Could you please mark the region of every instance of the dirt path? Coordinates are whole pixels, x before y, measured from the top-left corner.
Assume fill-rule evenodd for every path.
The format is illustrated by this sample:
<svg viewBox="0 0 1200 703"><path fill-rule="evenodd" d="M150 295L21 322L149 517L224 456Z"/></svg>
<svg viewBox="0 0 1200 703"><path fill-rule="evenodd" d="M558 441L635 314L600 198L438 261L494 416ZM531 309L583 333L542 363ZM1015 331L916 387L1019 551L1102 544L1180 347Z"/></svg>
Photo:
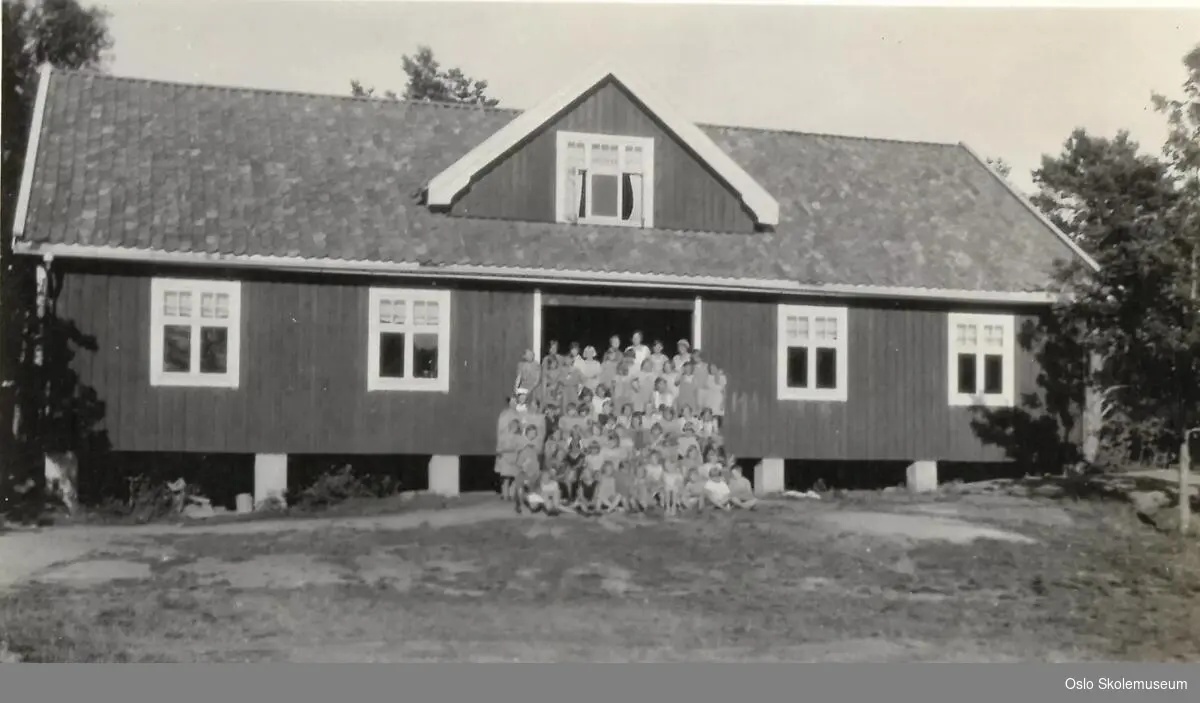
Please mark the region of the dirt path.
<svg viewBox="0 0 1200 703"><path fill-rule="evenodd" d="M393 515L334 519L324 518L267 520L224 524L109 526L68 526L0 534L0 591L29 579L52 566L71 562L112 545L161 536L211 534L266 534L309 531L321 529L346 529L396 531L417 528L427 525L432 528L466 525L517 517L510 504L497 501L493 504L454 507L441 510L421 510Z"/></svg>

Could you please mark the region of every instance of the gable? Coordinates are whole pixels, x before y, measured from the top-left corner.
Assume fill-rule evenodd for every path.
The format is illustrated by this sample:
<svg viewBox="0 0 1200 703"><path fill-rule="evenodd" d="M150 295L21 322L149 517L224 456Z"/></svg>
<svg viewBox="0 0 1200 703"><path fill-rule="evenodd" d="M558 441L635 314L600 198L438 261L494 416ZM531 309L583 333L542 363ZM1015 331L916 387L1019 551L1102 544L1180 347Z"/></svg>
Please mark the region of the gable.
<svg viewBox="0 0 1200 703"><path fill-rule="evenodd" d="M631 95L625 87L609 77L573 102L566 110L483 171L452 204L449 212L460 216L555 222L559 195L558 170L559 133L608 135L653 139L653 226L660 229L720 232L754 232L755 220L731 186Z"/></svg>

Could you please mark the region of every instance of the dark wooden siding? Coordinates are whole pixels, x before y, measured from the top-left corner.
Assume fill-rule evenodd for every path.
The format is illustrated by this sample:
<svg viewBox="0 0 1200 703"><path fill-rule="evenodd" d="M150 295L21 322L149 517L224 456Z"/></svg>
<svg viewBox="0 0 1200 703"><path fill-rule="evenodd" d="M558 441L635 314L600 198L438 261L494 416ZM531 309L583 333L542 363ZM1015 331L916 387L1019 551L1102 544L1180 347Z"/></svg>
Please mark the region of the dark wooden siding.
<svg viewBox="0 0 1200 703"><path fill-rule="evenodd" d="M366 392L367 297L370 285L422 286L428 284L376 279L258 277L243 281L241 375L239 389L150 387L149 381L149 278L134 273L67 271L56 313L96 340L97 351L76 350L73 365L83 384L94 389L106 407L103 426L114 449L215 452L410 454L489 454L494 451L495 418L522 350L528 347L532 331L532 295L526 291L456 288L452 298L450 393Z"/></svg>
<svg viewBox="0 0 1200 703"><path fill-rule="evenodd" d="M632 136L653 137L655 141L654 223L656 228L726 232L753 232L755 222L732 190L671 134L620 86L610 81L602 84L484 173L452 207L452 213L465 216L554 222L555 218L556 133L561 130Z"/></svg>
<svg viewBox="0 0 1200 703"><path fill-rule="evenodd" d="M849 306L849 392L847 402L777 401L776 372L777 313L774 302L706 300L703 307L703 349L708 359L728 370L727 439L731 452L748 457L774 456L789 459L905 460L932 459L967 462L1003 460L1007 456L1001 447L983 442L972 426L973 409L948 406L948 323L946 310L882 304ZM1037 391L1037 363L1033 355L1017 346L1016 395ZM1017 330L1028 317L1017 317Z"/></svg>

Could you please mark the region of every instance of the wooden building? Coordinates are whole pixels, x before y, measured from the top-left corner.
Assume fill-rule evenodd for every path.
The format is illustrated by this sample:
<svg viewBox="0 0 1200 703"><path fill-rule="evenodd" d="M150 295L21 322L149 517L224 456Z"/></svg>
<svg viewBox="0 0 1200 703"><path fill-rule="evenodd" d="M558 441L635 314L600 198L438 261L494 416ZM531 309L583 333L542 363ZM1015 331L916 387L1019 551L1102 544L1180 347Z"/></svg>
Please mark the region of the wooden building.
<svg viewBox="0 0 1200 703"><path fill-rule="evenodd" d="M54 281L53 313L97 341L71 361L80 380L104 402L103 428L115 450L254 454L259 498L284 486L288 454L430 455L430 488L447 493L458 491L461 457L493 453L496 418L522 351L583 334L597 341L634 329L680 331L729 374L727 444L739 456L765 460L755 483L763 491L781 488L785 460L971 462L1007 460L972 424L980 410L1012 408L1039 390L1037 355L1017 342L1017 332L1051 304L1053 263L1084 254L963 144L920 143L693 124L624 71L596 70L527 111L167 83L87 73L43 71L15 224L15 252L39 258Z"/></svg>

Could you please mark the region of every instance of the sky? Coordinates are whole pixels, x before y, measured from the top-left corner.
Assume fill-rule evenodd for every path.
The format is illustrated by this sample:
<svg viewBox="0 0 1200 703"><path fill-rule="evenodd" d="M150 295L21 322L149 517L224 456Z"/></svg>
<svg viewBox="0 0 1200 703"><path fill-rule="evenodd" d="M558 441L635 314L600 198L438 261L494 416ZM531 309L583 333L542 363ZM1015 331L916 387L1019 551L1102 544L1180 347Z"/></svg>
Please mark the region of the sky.
<svg viewBox="0 0 1200 703"><path fill-rule="evenodd" d="M1046 153L1055 154L1076 126L1107 136L1127 128L1147 151L1158 152L1165 134L1164 119L1151 108L1151 93L1178 94L1185 76L1181 57L1200 41L1200 6L1180 9L968 9L780 5L385 2L180 0L99 0L110 11L109 28L115 44L106 69L121 76L348 95L351 78L381 89L403 90L402 58L424 43L442 63L489 82L489 92L507 107L530 108L598 62L612 56L631 66L682 114L696 122L899 139L966 143L985 156L1003 158L1014 166L1012 180L1024 191L1033 188L1029 173Z"/></svg>

